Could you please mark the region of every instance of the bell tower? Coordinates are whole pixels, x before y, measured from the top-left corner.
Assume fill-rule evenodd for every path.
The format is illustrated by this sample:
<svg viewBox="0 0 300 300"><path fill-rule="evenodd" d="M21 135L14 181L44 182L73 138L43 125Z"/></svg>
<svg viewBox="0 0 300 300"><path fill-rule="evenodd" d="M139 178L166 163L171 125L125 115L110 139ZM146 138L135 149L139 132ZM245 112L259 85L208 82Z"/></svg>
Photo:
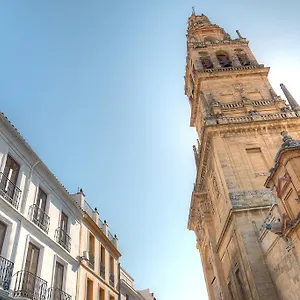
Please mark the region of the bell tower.
<svg viewBox="0 0 300 300"><path fill-rule="evenodd" d="M280 132L287 131L296 139L300 139L300 106L282 83L281 87L289 103L275 93L268 79L269 68L258 62L249 47L249 42L237 30L237 37L233 38L222 28L212 22L204 15L196 15L194 11L188 20L186 69L185 78L185 93L188 98L191 109L190 126L195 127L199 137L198 146L194 148L197 173L190 205L188 229L195 231L206 282L209 299L241 299L274 300L279 299L277 290L265 260L259 238L258 230L275 200L271 192L263 186L274 162L274 158L281 143Z"/></svg>

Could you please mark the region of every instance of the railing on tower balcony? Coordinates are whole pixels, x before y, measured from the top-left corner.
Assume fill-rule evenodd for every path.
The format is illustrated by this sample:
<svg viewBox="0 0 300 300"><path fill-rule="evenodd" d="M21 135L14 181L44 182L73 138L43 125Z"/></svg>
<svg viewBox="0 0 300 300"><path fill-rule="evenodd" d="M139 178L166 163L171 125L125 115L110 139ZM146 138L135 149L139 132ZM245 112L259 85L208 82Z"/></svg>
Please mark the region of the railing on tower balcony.
<svg viewBox="0 0 300 300"><path fill-rule="evenodd" d="M59 228L56 229L55 236L55 240L64 248L69 252L70 252L71 248L71 238L67 233L66 231L59 227Z"/></svg>
<svg viewBox="0 0 300 300"><path fill-rule="evenodd" d="M70 300L72 299L71 295L67 294L67 293L60 289L55 287L52 287L48 289L48 295L47 300Z"/></svg>
<svg viewBox="0 0 300 300"><path fill-rule="evenodd" d="M29 216L30 220L43 230L44 232L48 233L49 229L50 221L50 217L36 204L34 204L29 207Z"/></svg>
<svg viewBox="0 0 300 300"><path fill-rule="evenodd" d="M105 278L105 266L101 261L100 263L100 275L104 280Z"/></svg>
<svg viewBox="0 0 300 300"><path fill-rule="evenodd" d="M114 273L110 273L109 278L109 284L113 287L115 287L115 278Z"/></svg>
<svg viewBox="0 0 300 300"><path fill-rule="evenodd" d="M0 287L4 290L9 290L10 285L12 277L13 267L14 267L14 263L8 260L1 256L0 257Z"/></svg>
<svg viewBox="0 0 300 300"><path fill-rule="evenodd" d="M95 256L94 255L92 252L89 252L89 257L88 264L90 268L94 269Z"/></svg>
<svg viewBox="0 0 300 300"><path fill-rule="evenodd" d="M15 281L13 292L13 297L18 298L24 298L34 300L46 300L47 288L47 281L46 281L32 273L24 270L20 271L19 271L13 276L16 276Z"/></svg>
<svg viewBox="0 0 300 300"><path fill-rule="evenodd" d="M17 209L18 207L21 194L21 190L11 181L9 179L4 173L0 173L0 194L5 200L11 204Z"/></svg>

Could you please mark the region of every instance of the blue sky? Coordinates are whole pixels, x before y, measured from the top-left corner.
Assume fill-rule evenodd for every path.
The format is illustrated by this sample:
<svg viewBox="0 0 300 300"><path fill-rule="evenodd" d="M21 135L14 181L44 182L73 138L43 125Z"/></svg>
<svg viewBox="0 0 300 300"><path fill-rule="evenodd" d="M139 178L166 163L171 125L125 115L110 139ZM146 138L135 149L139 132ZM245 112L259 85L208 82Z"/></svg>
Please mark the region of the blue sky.
<svg viewBox="0 0 300 300"><path fill-rule="evenodd" d="M237 28L250 41L250 45L259 62L272 67L270 77L275 89L279 93L279 83L283 82L300 102L300 91L298 87L300 64L300 20L298 16L300 5L298 1L216 1L142 0L114 1L31 1L0 1L0 34L1 38L0 59L0 93L1 109L9 118L48 166L71 192L76 192L78 187L83 188L90 203L98 208L101 218L107 220L111 230L119 235L123 266L135 279L137 288L151 288L159 300L207 299L199 255L195 246L195 235L186 229L190 197L195 176L192 146L196 139L195 130L189 127L190 106L184 94L184 76L186 52L186 23L194 4L198 13L204 13L214 22L225 28L233 36Z"/></svg>

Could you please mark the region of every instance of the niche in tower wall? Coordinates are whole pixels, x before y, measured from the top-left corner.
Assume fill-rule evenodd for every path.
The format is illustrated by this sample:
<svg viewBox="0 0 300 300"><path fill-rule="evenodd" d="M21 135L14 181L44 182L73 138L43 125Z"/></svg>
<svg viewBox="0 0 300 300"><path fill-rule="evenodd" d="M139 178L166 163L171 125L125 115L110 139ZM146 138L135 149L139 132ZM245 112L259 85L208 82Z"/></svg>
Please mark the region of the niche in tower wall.
<svg viewBox="0 0 300 300"><path fill-rule="evenodd" d="M224 52L217 54L217 57L219 62L221 66L221 67L225 68L233 66L232 65L232 63L227 53L222 53Z"/></svg>

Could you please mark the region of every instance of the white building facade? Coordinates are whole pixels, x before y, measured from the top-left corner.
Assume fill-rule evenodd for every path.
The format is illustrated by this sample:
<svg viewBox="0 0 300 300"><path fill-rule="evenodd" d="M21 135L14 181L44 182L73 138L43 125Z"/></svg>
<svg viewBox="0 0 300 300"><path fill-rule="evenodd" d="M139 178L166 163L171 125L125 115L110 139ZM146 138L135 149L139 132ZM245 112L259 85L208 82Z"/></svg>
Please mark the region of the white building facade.
<svg viewBox="0 0 300 300"><path fill-rule="evenodd" d="M29 299L36 300L156 300L153 294L148 290L138 291L134 290L134 280L127 272L120 267L120 254L117 236L110 232L106 221L102 222L97 209L89 206L82 190L75 194L70 194L41 160L6 117L0 112L0 299L19 300Z"/></svg>
<svg viewBox="0 0 300 300"><path fill-rule="evenodd" d="M3 114L0 114L0 299L29 299L40 300L51 299L68 300L75 299L77 276L80 238L79 233L83 213L78 204L49 170Z"/></svg>

